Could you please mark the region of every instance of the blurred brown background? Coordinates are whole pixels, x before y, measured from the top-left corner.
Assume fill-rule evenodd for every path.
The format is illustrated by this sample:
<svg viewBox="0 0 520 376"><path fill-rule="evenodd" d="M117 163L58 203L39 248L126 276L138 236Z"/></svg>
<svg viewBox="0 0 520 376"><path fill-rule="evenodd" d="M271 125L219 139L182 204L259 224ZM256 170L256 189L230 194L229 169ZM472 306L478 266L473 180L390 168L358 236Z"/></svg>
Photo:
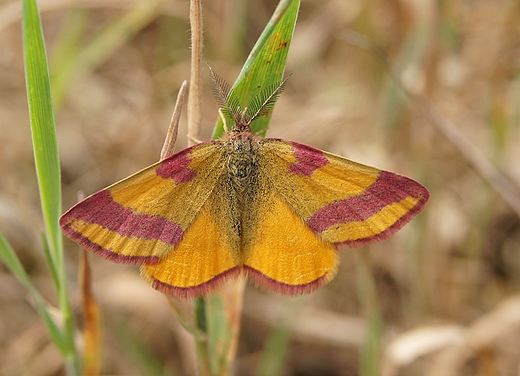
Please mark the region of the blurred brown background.
<svg viewBox="0 0 520 376"><path fill-rule="evenodd" d="M431 122L406 99L371 52L347 42L345 31L360 32L389 55L389 63L411 93L421 94L491 162L511 177L510 188L517 190L520 179L520 2L511 0L434 1L428 0L303 0L286 71L293 74L274 111L268 136L296 140L364 163L410 176L428 186L432 197L424 212L392 239L362 250L342 250L339 274L329 285L301 299L278 298L249 287L246 292L242 329L236 365L236 375L254 375L261 366L265 341L282 322L293 329L282 375L490 375L520 375L520 222L517 214L459 151L462 145L446 141ZM179 84L189 76L189 45L188 2L175 0L58 0L39 0L53 81L62 174L64 210L75 203L78 189L90 194L158 160ZM49 301L56 301L40 243L42 224L31 146L23 71L19 2L0 0L0 229L15 248L36 285ZM137 270L92 257L95 292L102 308L105 341L103 375L192 375L190 339L173 317L165 298L142 282ZM64 375L62 361L21 284L0 264L0 375ZM233 82L250 50L276 6L276 1L213 0L205 2L205 58L220 75ZM209 138L218 113L207 79L204 96L202 140ZM67 241L67 260L73 304L78 308L80 299L77 283L78 248ZM176 150L186 146L184 119ZM97 39L112 32L116 37L103 44ZM81 56L70 73L68 61ZM123 33L114 32L121 23L127 27Z"/></svg>

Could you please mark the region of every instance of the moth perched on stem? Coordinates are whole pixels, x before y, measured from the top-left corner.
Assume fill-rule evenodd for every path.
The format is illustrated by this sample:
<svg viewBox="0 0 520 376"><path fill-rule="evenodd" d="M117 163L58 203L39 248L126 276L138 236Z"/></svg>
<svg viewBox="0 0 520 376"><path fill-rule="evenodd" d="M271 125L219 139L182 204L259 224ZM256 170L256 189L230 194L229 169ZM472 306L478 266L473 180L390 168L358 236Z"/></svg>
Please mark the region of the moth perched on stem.
<svg viewBox="0 0 520 376"><path fill-rule="evenodd" d="M87 198L73 207L61 217L60 223L66 235L82 246L112 261L142 265L141 274L154 288L180 298L189 298L210 293L226 279L245 274L258 285L268 290L290 295L309 293L334 278L339 261L337 247L342 246L358 247L386 239L406 224L423 209L429 197L429 192L424 186L404 176L370 167L293 141L259 137L251 131L251 123L271 111L287 81L265 90L246 107L240 108L239 99L229 94L229 86L210 70L215 96L223 113L233 119L233 125L221 139L199 143L183 150Z"/></svg>

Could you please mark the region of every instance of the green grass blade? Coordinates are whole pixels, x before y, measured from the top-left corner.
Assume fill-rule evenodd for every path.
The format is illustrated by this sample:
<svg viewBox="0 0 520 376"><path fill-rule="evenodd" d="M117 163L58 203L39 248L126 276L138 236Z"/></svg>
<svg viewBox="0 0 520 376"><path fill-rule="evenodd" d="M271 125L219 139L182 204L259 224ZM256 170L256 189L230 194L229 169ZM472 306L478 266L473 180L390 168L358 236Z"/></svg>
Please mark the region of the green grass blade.
<svg viewBox="0 0 520 376"><path fill-rule="evenodd" d="M174 376L174 373L170 370L166 369L165 367L149 347L149 345L144 342L141 337L134 333L127 325L127 323L119 322L121 323L116 323L116 331L115 333L118 339L118 342L122 347L131 362L135 366L137 374L151 376Z"/></svg>
<svg viewBox="0 0 520 376"><path fill-rule="evenodd" d="M366 337L360 353L360 376L375 376L380 374L379 363L381 355L381 347L384 323L381 309L379 296L377 290L374 274L368 253L358 253L356 257L358 294L363 305L368 319Z"/></svg>
<svg viewBox="0 0 520 376"><path fill-rule="evenodd" d="M196 342L196 349L198 357L200 375L211 375L211 358L208 346L207 331L208 331L206 315L207 310L207 306L206 299L202 297L198 297L194 303L195 320L195 324L197 329L197 335L195 338ZM202 333L202 336L198 334L198 333Z"/></svg>
<svg viewBox="0 0 520 376"><path fill-rule="evenodd" d="M428 22L423 22L420 18L413 26L395 64L399 77L405 73L413 72L413 67L420 67L427 51L428 43L431 39L432 27ZM403 93L402 89L392 80L388 80L382 91L381 100L381 109L378 121L378 126L383 131L389 133L397 126L399 119L402 114L408 99Z"/></svg>
<svg viewBox="0 0 520 376"><path fill-rule="evenodd" d="M22 283L36 303L38 311L44 322L50 334L53 341L63 354L66 350L67 344L63 334L51 317L47 304L31 282L29 277L15 252L2 234L0 234L0 257L11 272Z"/></svg>
<svg viewBox="0 0 520 376"><path fill-rule="evenodd" d="M41 235L41 239L42 241L44 254L46 258L46 260L50 270L51 276L56 287L57 286L58 286L60 282L59 278L59 273L57 269L57 265L52 261L52 256L50 248L47 239L43 233Z"/></svg>
<svg viewBox="0 0 520 376"><path fill-rule="evenodd" d="M36 170L45 229L49 247L48 256L52 273L55 280L59 304L64 324L63 338L66 343L56 343L65 358L69 374L80 374L81 370L79 358L74 342L75 326L68 296L63 250L63 241L58 222L61 211L61 183L57 141L51 96L49 73L41 23L36 2L32 0L23 0L22 29L25 73L31 130ZM41 317L46 321L46 315Z"/></svg>
<svg viewBox="0 0 520 376"><path fill-rule="evenodd" d="M247 107L255 97L266 88L280 83L283 77L289 48L293 34L300 4L300 0L281 0L267 25L252 50L231 90L231 95L239 99L241 108ZM252 131L265 135L268 126L272 111L267 115L261 117L252 124ZM221 137L224 132L222 119L218 119L213 134L214 139ZM233 123L230 117L227 121L228 126Z"/></svg>
<svg viewBox="0 0 520 376"><path fill-rule="evenodd" d="M208 329L208 345L209 353L213 355L210 359L210 364L212 375L219 375L224 374L225 370L230 366L227 362L227 355L231 340L232 333L226 314L226 309L225 304L221 296L217 294L206 298L206 317Z"/></svg>
<svg viewBox="0 0 520 376"><path fill-rule="evenodd" d="M45 226L54 262L61 265L62 254L57 251L62 249L62 237L58 224L58 220L61 213L61 192L60 187L61 183L56 135L51 100L50 84L45 49L39 16L35 1L25 0L23 4L23 35L25 70L29 110L35 162Z"/></svg>
<svg viewBox="0 0 520 376"><path fill-rule="evenodd" d="M91 41L72 58L72 57L66 61L61 61L60 66L53 70L53 84L55 81L57 85L53 93L55 106L60 107L69 82L82 78L88 72L98 66L109 56L122 45L127 42L154 19L157 13L159 6L166 0L151 0L149 1L141 1L135 2L135 7L129 10L119 19L94 36ZM79 13L78 17L83 16Z"/></svg>
<svg viewBox="0 0 520 376"><path fill-rule="evenodd" d="M284 363L289 347L292 336L293 328L295 323L304 299L298 298L288 300L284 302L284 308L276 326L272 330L265 344L259 365L256 374L258 376L275 376L283 374Z"/></svg>
<svg viewBox="0 0 520 376"><path fill-rule="evenodd" d="M79 9L73 9L69 10L66 16L62 27L50 56L50 74L52 85L52 92L53 104L57 113L62 104L69 84L73 78L74 71L74 67L77 66L76 59L80 50L90 12L88 9L81 8Z"/></svg>

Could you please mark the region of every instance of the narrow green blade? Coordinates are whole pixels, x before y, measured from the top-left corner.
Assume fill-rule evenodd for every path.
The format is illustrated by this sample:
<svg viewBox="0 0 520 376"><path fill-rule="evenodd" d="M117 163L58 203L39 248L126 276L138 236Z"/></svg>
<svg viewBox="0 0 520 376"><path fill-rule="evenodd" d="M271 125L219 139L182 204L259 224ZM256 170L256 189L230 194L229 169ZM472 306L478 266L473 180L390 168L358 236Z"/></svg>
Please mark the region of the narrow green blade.
<svg viewBox="0 0 520 376"><path fill-rule="evenodd" d="M239 99L240 108L248 107L252 100L266 88L279 84L283 78L289 47L292 39L301 0L281 0L269 22L252 50L231 90L231 95ZM272 111L252 123L252 131L265 136ZM218 119L213 134L214 139L221 137L224 132L222 119ZM228 125L232 123L232 118L226 119Z"/></svg>

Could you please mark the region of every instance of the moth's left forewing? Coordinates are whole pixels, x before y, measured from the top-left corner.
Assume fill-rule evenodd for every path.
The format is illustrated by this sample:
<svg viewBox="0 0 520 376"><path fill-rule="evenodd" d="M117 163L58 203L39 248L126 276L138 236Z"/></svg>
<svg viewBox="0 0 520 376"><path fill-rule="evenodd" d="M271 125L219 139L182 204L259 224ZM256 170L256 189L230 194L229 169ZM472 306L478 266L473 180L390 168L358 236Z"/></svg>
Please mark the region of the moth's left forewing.
<svg viewBox="0 0 520 376"><path fill-rule="evenodd" d="M423 209L429 197L429 192L424 186L407 177L360 164L327 152L294 142L274 139L261 140L263 156L269 165L268 176L275 188L295 213L324 241L338 245L344 244L353 247L365 245L386 239L401 228Z"/></svg>
<svg viewBox="0 0 520 376"><path fill-rule="evenodd" d="M67 236L83 247L113 261L134 264L143 264L156 263L172 251L181 241L186 231L211 193L216 182L223 172L224 164L223 151L218 142L209 142L188 148L129 177L88 197L67 211L60 219L60 225Z"/></svg>

